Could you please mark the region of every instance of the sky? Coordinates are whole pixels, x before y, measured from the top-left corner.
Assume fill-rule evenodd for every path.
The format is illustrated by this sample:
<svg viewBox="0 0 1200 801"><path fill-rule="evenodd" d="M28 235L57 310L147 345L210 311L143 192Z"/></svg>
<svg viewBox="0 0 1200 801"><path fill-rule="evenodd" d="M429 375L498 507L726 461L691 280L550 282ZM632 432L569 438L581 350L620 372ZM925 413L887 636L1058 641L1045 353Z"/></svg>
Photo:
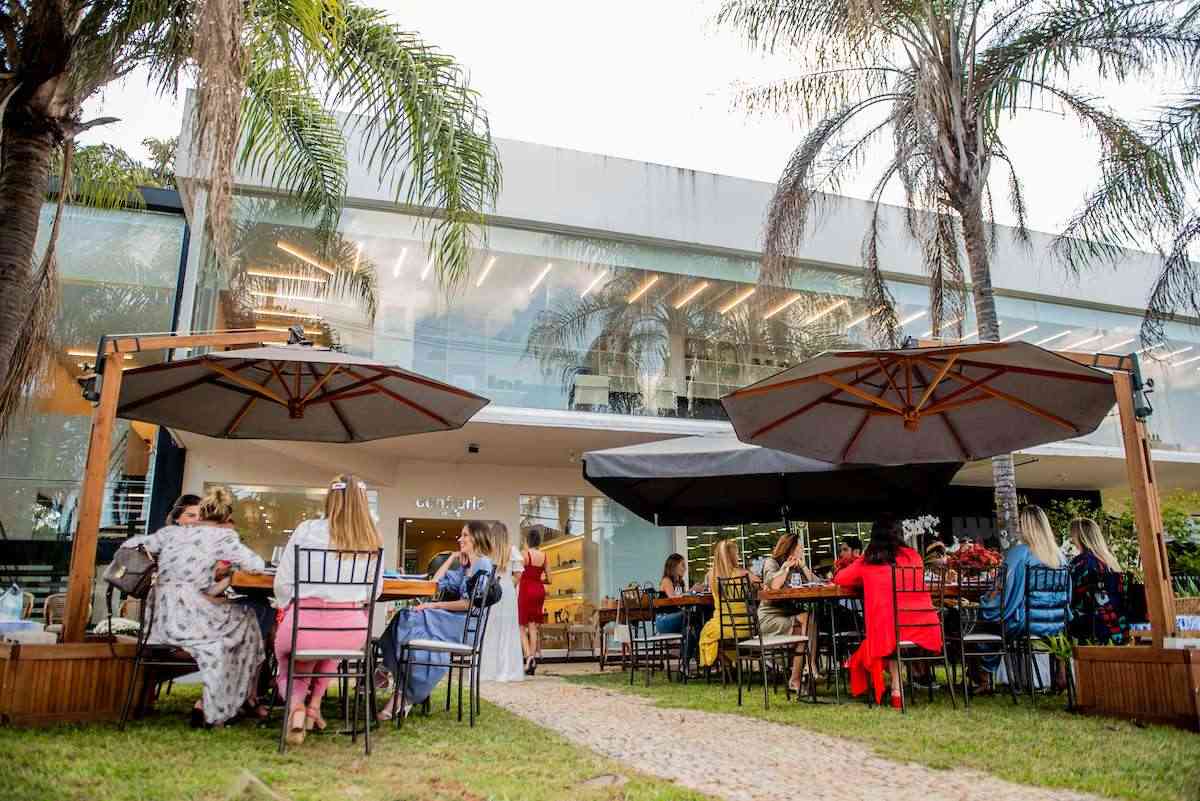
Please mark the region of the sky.
<svg viewBox="0 0 1200 801"><path fill-rule="evenodd" d="M716 30L713 20L719 0L613 0L597 4L527 0L493 3L471 0L375 0L398 23L453 56L465 67L488 112L494 136L773 182L804 132L794 119L750 117L732 106L736 86L754 85L796 73L786 57L753 54L729 32ZM1024 182L1030 227L1045 231L1060 231L1096 178L1097 146L1083 136L1075 123L1047 110L1025 112L1007 124L1006 140ZM179 103L157 96L136 73L89 103L88 114L118 116L122 122L93 130L85 142L108 141L144 157L140 141L147 136L167 137L178 134L181 118ZM1144 118L1161 94L1157 85L1109 86L1096 84L1083 88L1103 96L1125 115ZM856 180L842 187L843 194L866 197L879 173L880 160L867 163ZM1012 222L1007 211L997 208L998 220ZM903 202L898 191L885 199Z"/></svg>

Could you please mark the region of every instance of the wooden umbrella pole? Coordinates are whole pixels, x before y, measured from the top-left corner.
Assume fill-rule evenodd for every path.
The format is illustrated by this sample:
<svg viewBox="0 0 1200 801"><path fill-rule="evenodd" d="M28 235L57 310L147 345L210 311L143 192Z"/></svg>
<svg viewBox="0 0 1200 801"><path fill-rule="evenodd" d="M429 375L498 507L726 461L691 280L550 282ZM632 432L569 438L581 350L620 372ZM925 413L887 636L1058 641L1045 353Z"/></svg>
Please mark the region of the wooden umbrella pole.
<svg viewBox="0 0 1200 801"><path fill-rule="evenodd" d="M78 522L72 545L67 600L63 630L63 642L82 642L88 621L90 603L92 596L99 526L102 510L115 417L122 379L122 355L111 356L105 355L98 360L96 367L101 386L99 402L94 410L85 471L80 495Z"/></svg>
<svg viewBox="0 0 1200 801"><path fill-rule="evenodd" d="M1136 416L1133 377L1129 372L1115 371L1113 378L1119 413L1126 466L1132 497L1146 592L1147 609L1150 621L1153 646L1161 649L1164 637L1176 637L1176 618L1174 596L1162 527L1160 502L1145 424Z"/></svg>

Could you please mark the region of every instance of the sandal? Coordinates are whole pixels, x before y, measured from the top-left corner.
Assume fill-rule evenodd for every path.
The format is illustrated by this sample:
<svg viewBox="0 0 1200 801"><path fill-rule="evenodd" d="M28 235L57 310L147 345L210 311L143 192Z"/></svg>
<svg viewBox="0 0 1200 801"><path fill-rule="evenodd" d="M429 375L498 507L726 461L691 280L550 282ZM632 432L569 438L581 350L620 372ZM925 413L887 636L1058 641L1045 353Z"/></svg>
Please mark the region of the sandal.
<svg viewBox="0 0 1200 801"><path fill-rule="evenodd" d="M304 707L295 707L289 712L288 725L288 730L285 738L287 743L294 746L302 744L305 738L307 718Z"/></svg>
<svg viewBox="0 0 1200 801"><path fill-rule="evenodd" d="M305 708L306 719L306 729L310 731L315 730L319 732L325 731L327 727L327 723L318 710L314 710L311 708Z"/></svg>

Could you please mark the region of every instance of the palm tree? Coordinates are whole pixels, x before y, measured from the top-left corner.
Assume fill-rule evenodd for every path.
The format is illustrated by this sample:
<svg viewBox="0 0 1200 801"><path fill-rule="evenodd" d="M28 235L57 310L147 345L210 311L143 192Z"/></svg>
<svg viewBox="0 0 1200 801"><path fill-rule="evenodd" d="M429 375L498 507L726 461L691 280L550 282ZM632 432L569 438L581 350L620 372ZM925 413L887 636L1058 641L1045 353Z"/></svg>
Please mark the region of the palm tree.
<svg viewBox="0 0 1200 801"><path fill-rule="evenodd" d="M171 137L164 139L152 137L142 139L142 144L147 150L150 156L150 173L159 186L168 186L174 183L175 177L175 156L178 145L178 137Z"/></svg>
<svg viewBox="0 0 1200 801"><path fill-rule="evenodd" d="M916 3L893 0L727 0L717 20L741 34L751 47L770 52L793 52L800 68L798 77L743 92L739 100L750 111L795 114L810 128L786 165L768 211L760 281L770 284L785 280L810 229L814 209L832 195L878 145L888 156L873 190L874 212L864 236L865 292L871 304L884 309L871 320L878 340L895 345L897 327L892 300L883 279L879 247L881 194L897 183L907 195L907 231L921 244L931 287L931 316L935 335L957 312L968 278L980 340L997 342L1000 333L991 283L994 183L1007 184L1005 198L1016 218L1016 240L1029 243L1021 182L1000 133L1017 112L1033 107L1062 111L1095 136L1106 159L1146 147L1140 132L1105 106L1065 83L1076 67L1117 82L1194 55L1196 38L1178 27L1166 4L1141 0L1081 0L1065 3L1030 3L1017 0L926 0ZM999 525L1011 535L1019 532L1012 456L998 456L992 461ZM966 275L960 260L960 247L966 256Z"/></svg>
<svg viewBox="0 0 1200 801"><path fill-rule="evenodd" d="M65 0L7 0L0 12L0 396L19 396L46 362L56 289L54 246L60 228L61 202L41 265L34 265L34 250L47 180L56 151L63 153L64 187L71 187L72 143L80 133L112 119L82 120L82 104L108 84L144 67L163 94L176 94L178 77L185 72L196 75L196 115L191 123L206 202L205 220L219 263L229 263L234 235L230 220L234 165L284 188L331 244L346 192L347 139L330 108L349 114L365 162L393 191L397 200L436 212L429 220L430 255L441 283L449 289L466 279L472 250L482 235L482 213L499 190L500 168L485 114L455 61L391 22L382 13L348 0ZM0 434L16 406L0 399Z"/></svg>

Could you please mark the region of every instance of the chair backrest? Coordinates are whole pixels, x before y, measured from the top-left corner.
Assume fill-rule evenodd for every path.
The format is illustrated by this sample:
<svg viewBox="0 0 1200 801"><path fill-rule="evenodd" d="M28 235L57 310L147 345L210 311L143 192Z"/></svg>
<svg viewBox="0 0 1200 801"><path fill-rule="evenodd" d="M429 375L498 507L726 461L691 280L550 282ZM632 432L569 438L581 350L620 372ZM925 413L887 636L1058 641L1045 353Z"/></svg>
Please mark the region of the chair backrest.
<svg viewBox="0 0 1200 801"><path fill-rule="evenodd" d="M621 616L627 627L630 641L643 639L656 634L652 595L637 586L621 589Z"/></svg>
<svg viewBox="0 0 1200 801"><path fill-rule="evenodd" d="M718 591L719 639L724 640L733 640L738 641L750 638L761 638L756 611L756 599L749 576L744 575L727 579L718 577Z"/></svg>
<svg viewBox="0 0 1200 801"><path fill-rule="evenodd" d="M467 599L469 604L465 617L462 643L471 646L474 651L478 651L485 637L491 609L485 602L491 587L497 581L495 565L489 571L476 574Z"/></svg>
<svg viewBox="0 0 1200 801"><path fill-rule="evenodd" d="M370 645L375 597L382 565L382 549L366 551L347 551L307 548L295 545L294 605L309 614L294 616L291 649L295 653L299 631L340 631L363 632L365 654ZM306 587L361 587L362 599L332 606L307 597ZM337 626L327 623L327 612L344 612L348 608L365 611L364 621L362 625Z"/></svg>
<svg viewBox="0 0 1200 801"><path fill-rule="evenodd" d="M1065 627L1069 617L1072 583L1069 567L1055 568L1029 565L1026 570L1024 608L1027 629L1032 630L1032 626L1036 624L1044 629L1055 631Z"/></svg>
<svg viewBox="0 0 1200 801"><path fill-rule="evenodd" d="M959 622L962 634L969 634L979 620L984 599L993 599L997 601L1003 598L1007 571L1003 564L995 568L978 571L957 572Z"/></svg>
<svg viewBox="0 0 1200 801"><path fill-rule="evenodd" d="M66 601L67 597L65 593L55 593L46 597L43 610L44 621L46 626L62 623L65 616Z"/></svg>
<svg viewBox="0 0 1200 801"><path fill-rule="evenodd" d="M945 577L945 568L941 566L898 566L893 564L891 568L893 607L896 642L913 639L912 630L940 628L944 597ZM909 630L908 636L902 636L902 630Z"/></svg>

